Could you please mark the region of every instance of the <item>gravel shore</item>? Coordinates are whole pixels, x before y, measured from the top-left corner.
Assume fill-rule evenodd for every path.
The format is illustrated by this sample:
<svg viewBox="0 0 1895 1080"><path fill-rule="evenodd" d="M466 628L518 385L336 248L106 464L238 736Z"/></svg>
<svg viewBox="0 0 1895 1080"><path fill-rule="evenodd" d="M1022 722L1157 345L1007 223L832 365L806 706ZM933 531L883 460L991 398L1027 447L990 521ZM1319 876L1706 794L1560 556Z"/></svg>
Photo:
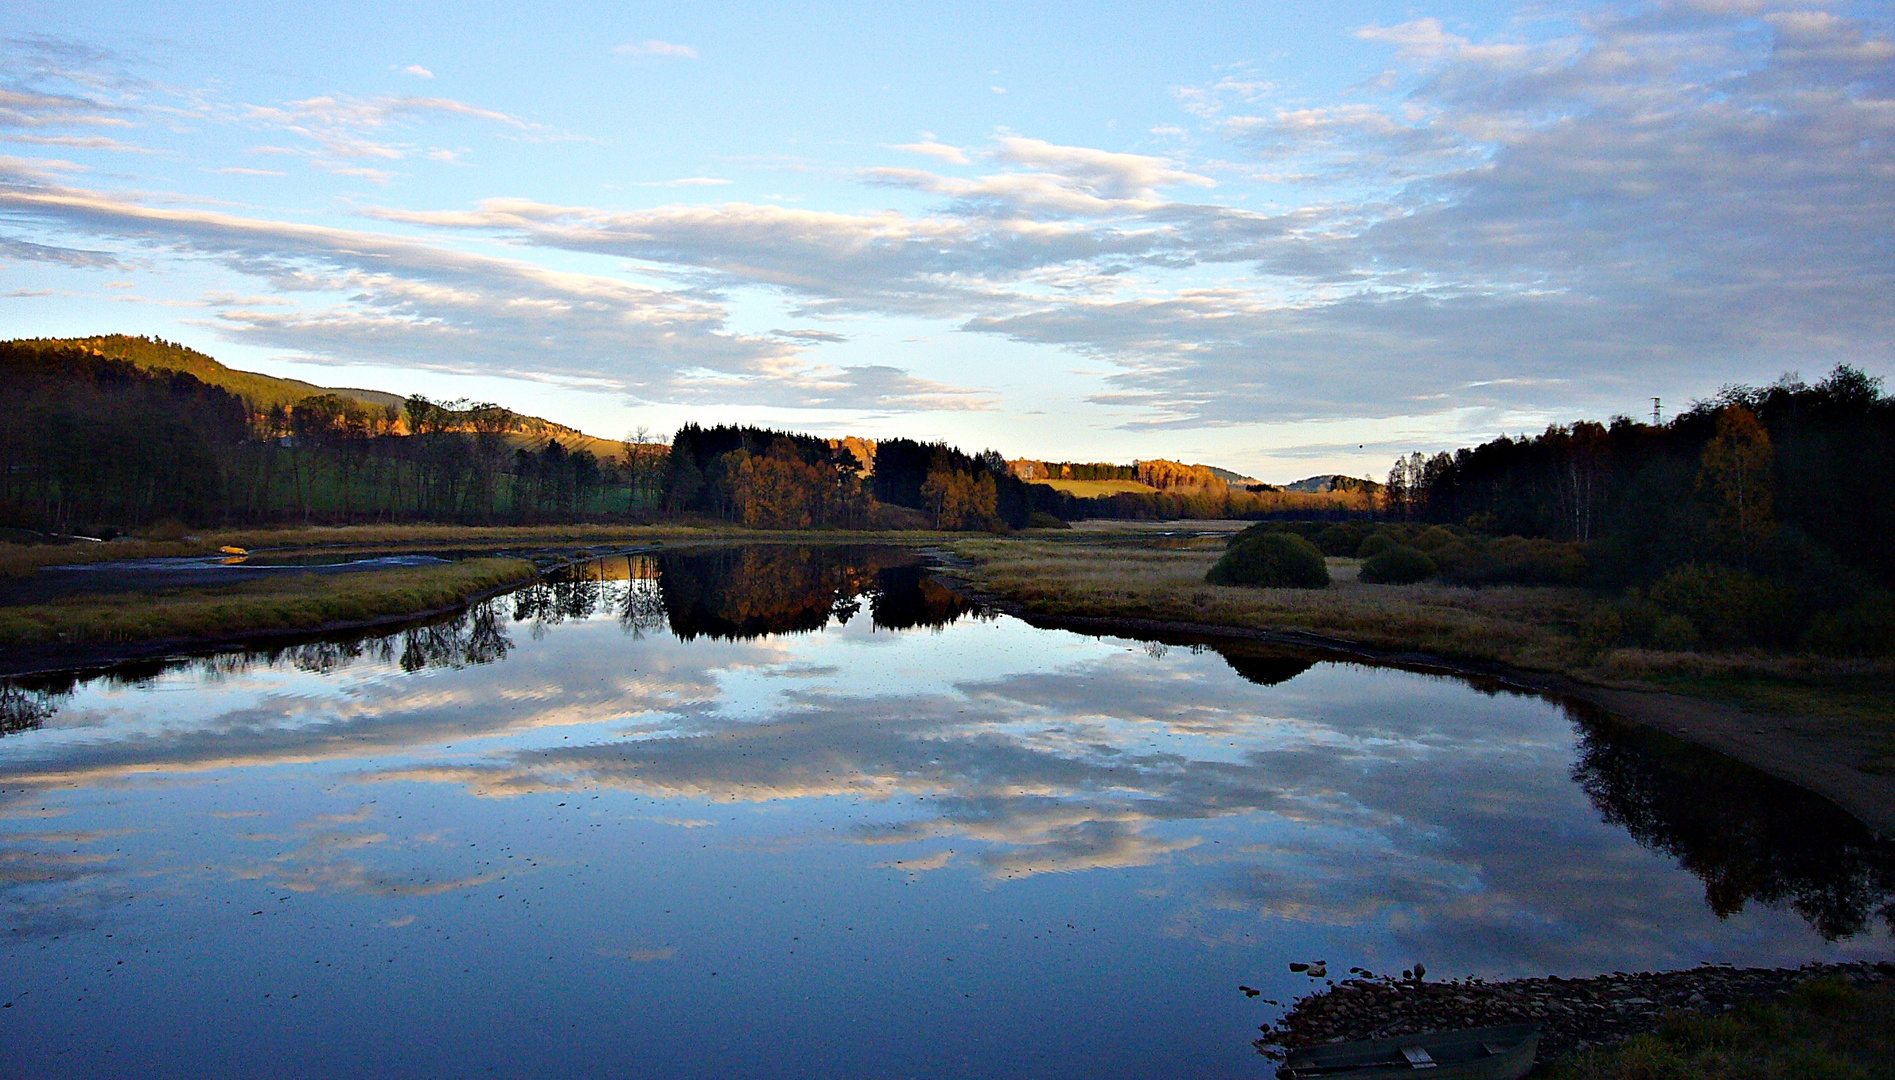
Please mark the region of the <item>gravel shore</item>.
<svg viewBox="0 0 1895 1080"><path fill-rule="evenodd" d="M1801 983L1818 977L1840 977L1858 984L1895 984L1895 963L1817 964L1785 969L1711 966L1669 972L1615 973L1586 979L1532 978L1489 983L1478 980L1436 982L1391 978L1352 978L1301 999L1276 1023L1264 1026L1255 1046L1269 1057L1287 1048L1425 1032L1528 1022L1543 1024L1539 1054L1542 1065L1566 1053L1615 1042L1655 1028L1664 1014L1676 1010L1718 1012L1748 1002L1780 999Z"/></svg>

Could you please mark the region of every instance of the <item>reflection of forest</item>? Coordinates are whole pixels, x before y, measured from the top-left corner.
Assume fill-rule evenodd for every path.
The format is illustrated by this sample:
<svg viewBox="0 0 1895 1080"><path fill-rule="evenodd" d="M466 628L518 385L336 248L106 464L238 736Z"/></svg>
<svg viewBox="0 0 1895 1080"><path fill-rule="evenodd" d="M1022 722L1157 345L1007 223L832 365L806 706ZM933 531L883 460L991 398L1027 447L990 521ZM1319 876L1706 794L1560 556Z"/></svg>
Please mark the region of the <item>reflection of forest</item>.
<svg viewBox="0 0 1895 1080"><path fill-rule="evenodd" d="M1822 798L1731 760L1653 731L1603 718L1579 718L1580 756L1573 774L1608 822L1624 827L1640 843L1671 856L1705 883L1707 904L1720 916L1731 916L1751 902L1790 907L1830 940L1861 933L1877 915L1895 931L1895 844L1876 839L1864 826Z"/></svg>
<svg viewBox="0 0 1895 1080"><path fill-rule="evenodd" d="M201 658L155 660L122 665L105 671L34 676L0 682L0 735L39 728L56 713L60 702L81 685L101 681L111 687L129 687L147 683L170 671L185 669L216 677L237 676L256 667L287 666L295 670L323 674L340 671L364 663L398 666L409 673L431 668L458 668L503 660L513 647L496 601L487 601L457 614L383 635L327 638L274 648L226 652Z"/></svg>
<svg viewBox="0 0 1895 1080"><path fill-rule="evenodd" d="M932 580L918 556L910 550L861 546L735 548L685 553L667 553L660 558L660 579L664 607L673 635L686 642L700 636L732 639L820 629L833 619L844 624L860 611L862 598L868 598L873 626L890 629L947 625L973 609L969 603Z"/></svg>
<svg viewBox="0 0 1895 1080"><path fill-rule="evenodd" d="M920 556L908 549L867 546L796 547L788 545L600 558L576 564L537 582L454 615L381 635L334 636L275 648L227 652L200 658L145 661L121 665L105 672L67 673L0 682L0 735L41 728L79 684L102 680L112 686L135 686L181 668L216 676L238 675L256 666L286 665L300 671L331 674L364 662L398 666L405 671L484 664L504 659L513 647L506 624L527 623L536 638L554 625L610 612L634 638L668 625L682 641L701 636L736 638L819 629L832 619L846 623L867 601L874 626L890 629L946 625L973 609L969 603L931 579Z"/></svg>

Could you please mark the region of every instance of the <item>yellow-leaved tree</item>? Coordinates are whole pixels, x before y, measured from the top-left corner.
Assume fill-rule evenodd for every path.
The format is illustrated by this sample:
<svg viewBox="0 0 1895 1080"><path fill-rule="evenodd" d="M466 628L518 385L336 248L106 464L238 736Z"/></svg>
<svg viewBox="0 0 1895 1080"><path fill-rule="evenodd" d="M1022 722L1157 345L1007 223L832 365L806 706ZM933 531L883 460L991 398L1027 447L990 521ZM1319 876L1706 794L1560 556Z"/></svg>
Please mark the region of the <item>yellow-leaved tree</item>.
<svg viewBox="0 0 1895 1080"><path fill-rule="evenodd" d="M997 516L997 488L992 474L984 471L977 476L943 468L936 468L929 473L921 488L921 494L933 511L937 528L948 529L986 528L993 524Z"/></svg>
<svg viewBox="0 0 1895 1080"><path fill-rule="evenodd" d="M1739 405L1728 405L1717 413L1715 433L1701 455L1698 490L1710 499L1720 527L1746 551L1751 550L1766 532L1772 516L1774 488L1772 445L1767 431L1752 411Z"/></svg>

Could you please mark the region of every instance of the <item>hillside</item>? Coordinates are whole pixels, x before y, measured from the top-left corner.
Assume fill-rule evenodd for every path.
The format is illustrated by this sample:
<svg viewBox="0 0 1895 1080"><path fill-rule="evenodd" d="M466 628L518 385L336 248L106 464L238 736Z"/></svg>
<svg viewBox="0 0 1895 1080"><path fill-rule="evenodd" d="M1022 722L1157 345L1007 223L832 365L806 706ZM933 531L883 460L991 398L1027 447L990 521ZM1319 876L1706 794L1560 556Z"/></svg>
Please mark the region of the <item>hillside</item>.
<svg viewBox="0 0 1895 1080"><path fill-rule="evenodd" d="M406 400L403 395L367 389L324 387L298 380L232 369L209 356L181 344L140 336L116 334L91 337L19 339L3 343L44 352L74 348L125 361L144 371L179 371L240 397L252 411L260 415L280 406L287 409L311 397L334 394L378 409L401 408ZM625 458L623 443L599 438L542 418L521 415L514 431L507 433L507 443L517 448L539 449L555 437L569 450L587 450L599 458Z"/></svg>
<svg viewBox="0 0 1895 1080"><path fill-rule="evenodd" d="M1373 493L1380 490L1382 485L1374 481L1336 474L1315 476L1284 485L1282 490L1291 491L1318 493L1355 491Z"/></svg>

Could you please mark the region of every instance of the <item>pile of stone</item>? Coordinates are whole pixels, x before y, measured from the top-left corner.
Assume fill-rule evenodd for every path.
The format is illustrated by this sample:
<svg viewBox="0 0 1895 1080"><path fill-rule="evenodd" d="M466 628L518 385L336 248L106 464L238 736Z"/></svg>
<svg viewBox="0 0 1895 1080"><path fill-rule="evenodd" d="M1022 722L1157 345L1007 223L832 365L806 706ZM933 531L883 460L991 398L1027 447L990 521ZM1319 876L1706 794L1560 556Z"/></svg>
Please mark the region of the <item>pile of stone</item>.
<svg viewBox="0 0 1895 1080"><path fill-rule="evenodd" d="M1665 1013L1677 1010L1715 1012L1735 1008L1739 1003L1780 999L1801 982L1820 977L1840 977L1859 984L1895 983L1895 964L1850 964L1813 964L1791 969L1739 968L1709 965L1681 971L1609 974L1587 979L1535 978L1489 983L1480 980L1428 982L1411 970L1404 978L1353 977L1301 999L1276 1023L1265 1026L1257 1049L1274 1058L1286 1048L1466 1028L1530 1022L1541 1023L1540 1061L1655 1029ZM1326 969L1294 964L1316 978Z"/></svg>

